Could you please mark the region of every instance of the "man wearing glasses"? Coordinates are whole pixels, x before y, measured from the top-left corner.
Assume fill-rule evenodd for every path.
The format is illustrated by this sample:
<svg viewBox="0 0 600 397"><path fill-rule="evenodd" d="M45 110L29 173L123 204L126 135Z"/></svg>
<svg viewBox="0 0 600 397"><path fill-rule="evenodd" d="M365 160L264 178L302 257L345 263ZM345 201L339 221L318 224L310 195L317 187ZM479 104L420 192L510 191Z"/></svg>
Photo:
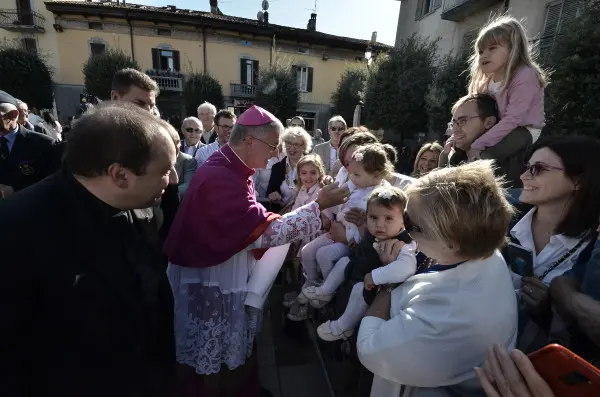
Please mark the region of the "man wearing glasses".
<svg viewBox="0 0 600 397"><path fill-rule="evenodd" d="M488 94L477 94L463 97L456 102L452 109L453 117L449 125L452 135L447 141L443 152L440 156L439 166L443 167L447 165L454 166L461 163L473 161L479 159L493 159L497 168L496 173L505 177L508 188L518 188L522 186L520 179L527 145L523 145L520 141L523 137L528 138L532 135L526 134L527 130L516 134L512 133L503 139L500 143L481 152L471 151L471 144L500 121L496 100ZM513 149L516 147L524 147L519 151Z"/></svg>
<svg viewBox="0 0 600 397"><path fill-rule="evenodd" d="M328 131L331 139L314 147L314 153L320 156L324 164L327 173L334 177L338 170L332 170L338 156L337 154L340 137L343 132L347 129L347 125L342 116L337 115L331 118L328 123Z"/></svg>
<svg viewBox="0 0 600 397"><path fill-rule="evenodd" d="M199 149L195 156L199 167L214 153L220 149L224 145L229 142L231 131L236 122L236 117L230 110L220 110L214 117L214 127L217 137L215 141Z"/></svg>
<svg viewBox="0 0 600 397"><path fill-rule="evenodd" d="M199 149L205 146L201 141L201 135L203 132L203 127L201 122L198 118L194 117L188 117L183 120L181 129L184 139L181 143L181 152L189 155L195 158Z"/></svg>

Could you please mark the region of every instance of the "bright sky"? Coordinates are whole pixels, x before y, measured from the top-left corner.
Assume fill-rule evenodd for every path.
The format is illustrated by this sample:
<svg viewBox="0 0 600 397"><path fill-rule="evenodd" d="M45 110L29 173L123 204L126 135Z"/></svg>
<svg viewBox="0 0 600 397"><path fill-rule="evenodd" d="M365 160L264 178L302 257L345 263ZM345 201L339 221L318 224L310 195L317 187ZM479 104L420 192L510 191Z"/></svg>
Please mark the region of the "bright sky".
<svg viewBox="0 0 600 397"><path fill-rule="evenodd" d="M394 46L400 5L400 1L394 0L317 0L317 30L325 33L368 40L370 40L373 30L378 32L377 41ZM310 14L315 7L315 0L269 0L269 21L275 24L299 28L305 28L310 17ZM252 19L256 19L257 12L261 10L262 0L219 0L219 7L224 14ZM141 4L156 6L174 5L179 8L206 11L210 11L209 0L128 0L128 3Z"/></svg>

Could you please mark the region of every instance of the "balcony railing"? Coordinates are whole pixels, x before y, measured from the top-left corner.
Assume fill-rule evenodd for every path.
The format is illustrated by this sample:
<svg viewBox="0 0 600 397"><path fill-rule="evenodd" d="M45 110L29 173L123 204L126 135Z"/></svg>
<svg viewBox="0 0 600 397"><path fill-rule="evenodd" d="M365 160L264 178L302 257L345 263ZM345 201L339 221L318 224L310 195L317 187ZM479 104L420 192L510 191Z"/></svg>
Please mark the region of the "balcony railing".
<svg viewBox="0 0 600 397"><path fill-rule="evenodd" d="M242 84L234 82L230 82L230 97L247 98L254 98L256 95L256 85Z"/></svg>
<svg viewBox="0 0 600 397"><path fill-rule="evenodd" d="M480 12L498 3L500 3L504 0L443 0L441 19L458 22L463 20L470 16Z"/></svg>
<svg viewBox="0 0 600 397"><path fill-rule="evenodd" d="M157 83L161 91L168 91L183 92L183 77L155 76L151 76Z"/></svg>
<svg viewBox="0 0 600 397"><path fill-rule="evenodd" d="M45 17L39 13L34 11L22 11L15 9L0 9L0 28L10 31L17 32L44 32Z"/></svg>

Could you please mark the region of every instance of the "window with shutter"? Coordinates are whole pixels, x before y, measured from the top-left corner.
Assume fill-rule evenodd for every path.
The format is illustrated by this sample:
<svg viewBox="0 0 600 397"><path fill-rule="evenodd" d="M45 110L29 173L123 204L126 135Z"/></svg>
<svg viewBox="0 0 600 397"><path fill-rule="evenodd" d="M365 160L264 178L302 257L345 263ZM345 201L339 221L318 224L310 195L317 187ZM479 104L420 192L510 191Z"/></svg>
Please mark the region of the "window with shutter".
<svg viewBox="0 0 600 397"><path fill-rule="evenodd" d="M470 54L473 50L474 43L477 38L478 30L473 30L466 32L463 37L463 41L461 47L461 52L464 54Z"/></svg>
<svg viewBox="0 0 600 397"><path fill-rule="evenodd" d="M309 92L308 90L309 74L309 69L313 69L306 66L295 66L297 84L299 91L304 92ZM312 91L312 87L311 85L311 89Z"/></svg>
<svg viewBox="0 0 600 397"><path fill-rule="evenodd" d="M152 68L156 70L159 70L160 68L160 49L156 48L154 48L150 51L152 51L152 64L153 64Z"/></svg>
<svg viewBox="0 0 600 397"><path fill-rule="evenodd" d="M313 90L313 79L314 69L311 67L309 67L308 70L307 84L306 91L308 92L312 92Z"/></svg>
<svg viewBox="0 0 600 397"><path fill-rule="evenodd" d="M174 71L179 72L180 70L180 55L179 51L175 50L172 51L173 55L173 69Z"/></svg>
<svg viewBox="0 0 600 397"><path fill-rule="evenodd" d="M106 45L103 43L95 42L91 42L90 45L90 55L100 55L104 53L106 49Z"/></svg>
<svg viewBox="0 0 600 397"><path fill-rule="evenodd" d="M422 18L430 13L432 13L436 10L442 6L442 0L418 0L416 13L415 20L421 19Z"/></svg>
<svg viewBox="0 0 600 397"><path fill-rule="evenodd" d="M551 52L557 37L560 33L562 27L575 19L578 15L581 8L581 0L561 0L548 4L546 11L546 15L543 30L539 42L539 51L542 59L547 59Z"/></svg>
<svg viewBox="0 0 600 397"><path fill-rule="evenodd" d="M35 39L36 38L23 38L22 41L22 46L23 50L29 53L34 55L38 55L37 47L37 43Z"/></svg>

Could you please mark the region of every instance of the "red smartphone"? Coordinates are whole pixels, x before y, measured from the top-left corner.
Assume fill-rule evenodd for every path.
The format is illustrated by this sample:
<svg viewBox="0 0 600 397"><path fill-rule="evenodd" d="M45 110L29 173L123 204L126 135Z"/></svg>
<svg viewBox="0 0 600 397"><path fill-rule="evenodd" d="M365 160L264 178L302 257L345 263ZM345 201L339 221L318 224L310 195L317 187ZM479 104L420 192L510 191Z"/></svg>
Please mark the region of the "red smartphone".
<svg viewBox="0 0 600 397"><path fill-rule="evenodd" d="M556 344L550 344L537 351L532 353L528 356L536 370L547 383L554 393L556 397L596 397L600 396L600 370L595 367L563 346Z"/></svg>

